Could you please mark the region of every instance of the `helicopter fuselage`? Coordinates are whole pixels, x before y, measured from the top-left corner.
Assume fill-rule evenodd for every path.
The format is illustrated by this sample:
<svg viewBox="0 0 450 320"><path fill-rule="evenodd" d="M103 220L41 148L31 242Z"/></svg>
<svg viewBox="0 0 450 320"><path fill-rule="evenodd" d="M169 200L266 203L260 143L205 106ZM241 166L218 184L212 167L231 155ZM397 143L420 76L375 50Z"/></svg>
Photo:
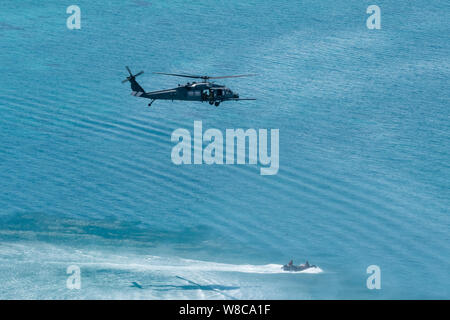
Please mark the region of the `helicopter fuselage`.
<svg viewBox="0 0 450 320"><path fill-rule="evenodd" d="M181 74L173 74L156 72L156 74L160 74L172 76L202 79L201 82L197 82L187 83L174 88L156 91L146 92L138 83L135 78L143 73L143 71L138 72L134 76L128 66L126 68L130 75L121 82L124 83L129 81L130 83L133 96L150 99L149 107L156 100L173 100L209 102L209 104L217 106L224 101L254 100L256 99L250 98L241 99L238 94L226 87L207 80L214 79L231 78L253 76L249 74L245 75L219 76L219 77L200 76Z"/></svg>
<svg viewBox="0 0 450 320"><path fill-rule="evenodd" d="M240 98L238 94L233 93L233 91L224 86L208 82L202 82L198 83L195 82L189 83L174 88L156 91L146 92L133 91L132 95L139 97L155 100L172 100L195 101L221 102L221 101L237 99Z"/></svg>

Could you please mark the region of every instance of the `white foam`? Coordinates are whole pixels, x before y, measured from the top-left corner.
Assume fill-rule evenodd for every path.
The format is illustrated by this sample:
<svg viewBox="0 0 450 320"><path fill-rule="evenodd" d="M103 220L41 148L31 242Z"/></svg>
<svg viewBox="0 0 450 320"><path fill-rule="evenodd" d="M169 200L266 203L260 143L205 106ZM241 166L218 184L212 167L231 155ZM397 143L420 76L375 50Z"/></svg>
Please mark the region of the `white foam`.
<svg viewBox="0 0 450 320"><path fill-rule="evenodd" d="M85 265L107 267L117 269L127 269L139 271L158 271L181 272L237 272L244 273L267 274L287 273L292 274L299 274L301 273L316 274L324 272L321 268L317 267L310 268L299 272L287 272L282 269L282 265L278 264L254 265L247 264L243 265L228 264L186 259L174 258L146 257L146 263L132 262L127 263L99 262L85 263Z"/></svg>
<svg viewBox="0 0 450 320"><path fill-rule="evenodd" d="M254 290L251 285L255 280L260 284L261 279L244 279L238 275L253 274L286 274L282 278L297 277L305 273L319 273L323 271L319 268L312 268L299 272L283 272L281 264L268 264L262 265L221 263L171 257L145 255L126 250L119 252L106 251L101 248L75 248L52 245L40 242L7 243L3 242L0 247L0 280L2 287L0 298L25 298L29 299L44 298L50 299L73 298L97 299L102 298L125 299L194 299L251 298L258 299L266 297L265 293L258 288ZM85 287L79 292L72 292L65 287L65 271L69 265L76 265L81 268ZM183 290L183 286L186 282L200 285L198 290ZM144 290L138 290L130 285L135 280L143 284ZM11 266L11 259L19 259L17 265ZM223 285L225 289L215 289L214 285ZM209 284L212 289L203 290ZM115 285L111 286L112 281Z"/></svg>
<svg viewBox="0 0 450 320"><path fill-rule="evenodd" d="M38 251L35 247L22 246L15 244L8 247L3 247L2 253L10 255L18 249L22 252L29 252L28 256L52 264L59 264L66 260L70 260L71 264L76 264L80 266L86 266L104 268L109 268L119 270L131 270L139 272L154 271L168 272L176 274L178 272L233 272L263 274L316 274L324 272L321 268L317 267L311 268L298 272L292 272L284 271L281 264L267 264L263 265L241 264L231 264L179 258L179 257L142 256L134 254L127 255L121 254L114 254L97 251L74 250L70 252L58 247L48 246L40 247Z"/></svg>

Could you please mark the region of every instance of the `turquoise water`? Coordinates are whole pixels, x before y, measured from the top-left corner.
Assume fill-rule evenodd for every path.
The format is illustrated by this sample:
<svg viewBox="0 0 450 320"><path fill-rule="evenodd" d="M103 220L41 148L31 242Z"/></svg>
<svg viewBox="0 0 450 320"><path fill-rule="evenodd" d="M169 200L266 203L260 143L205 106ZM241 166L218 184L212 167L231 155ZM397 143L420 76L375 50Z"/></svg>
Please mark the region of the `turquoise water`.
<svg viewBox="0 0 450 320"><path fill-rule="evenodd" d="M449 109L450 47L450 6L447 1L418 1L411 5L390 1L166 1L111 1L107 4L83 0L76 3L81 9L81 30L66 29L67 4L60 1L3 1L0 7L0 187L0 298L263 299L354 299L449 298L450 113ZM280 132L280 169L276 176L260 176L258 166L242 165L174 165L171 161L171 133L179 127L192 131L194 120L201 120L205 128L278 128ZM138 80L147 91L173 87L184 79L156 76L150 72L181 72L210 75L256 73L257 77L220 80L244 97L256 97L256 101L222 103L219 109L203 103L157 101L148 109L148 101L130 96L130 85L119 82L126 77L125 64L135 72L146 71ZM317 264L322 272L293 274L280 272L280 266L290 260ZM382 30L368 30L366 8L373 3L381 6ZM82 283L81 290L66 289L67 266L80 266ZM378 265L381 270L381 290L367 290L367 266Z"/></svg>

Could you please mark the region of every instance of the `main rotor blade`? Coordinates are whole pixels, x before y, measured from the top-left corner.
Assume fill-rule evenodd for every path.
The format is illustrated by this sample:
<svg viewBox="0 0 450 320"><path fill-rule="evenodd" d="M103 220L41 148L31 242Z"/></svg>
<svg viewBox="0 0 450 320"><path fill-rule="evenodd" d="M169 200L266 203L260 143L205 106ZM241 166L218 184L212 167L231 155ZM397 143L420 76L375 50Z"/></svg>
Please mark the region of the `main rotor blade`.
<svg viewBox="0 0 450 320"><path fill-rule="evenodd" d="M136 77L144 73L144 71L141 71L139 72L135 75L133 76Z"/></svg>
<svg viewBox="0 0 450 320"><path fill-rule="evenodd" d="M245 77L256 76L256 74L246 74L242 75L235 75L223 76L207 77L209 79L217 79L230 78Z"/></svg>
<svg viewBox="0 0 450 320"><path fill-rule="evenodd" d="M194 78L204 78L206 77L194 75L180 74L165 73L157 72L153 72L154 74L158 74L165 75L181 77Z"/></svg>
<svg viewBox="0 0 450 320"><path fill-rule="evenodd" d="M200 79L215 79L232 78L243 77L256 76L256 74L251 74L237 75L217 76L212 77L210 76L200 76L196 75L178 74L168 73L154 72L154 74L158 74L165 75L181 77L193 78Z"/></svg>

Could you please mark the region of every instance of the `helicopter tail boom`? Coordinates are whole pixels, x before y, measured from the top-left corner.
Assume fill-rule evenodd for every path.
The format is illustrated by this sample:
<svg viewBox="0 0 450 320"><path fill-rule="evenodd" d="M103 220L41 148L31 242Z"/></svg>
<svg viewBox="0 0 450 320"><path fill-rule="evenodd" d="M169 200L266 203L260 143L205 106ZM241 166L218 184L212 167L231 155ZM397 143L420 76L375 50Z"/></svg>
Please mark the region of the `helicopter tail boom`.
<svg viewBox="0 0 450 320"><path fill-rule="evenodd" d="M124 83L128 81L130 82L132 92L131 94L138 97L145 93L145 91L139 84L135 79L138 76L144 73L145 72L141 71L134 75L132 73L128 66L126 68L130 75L125 79L121 82Z"/></svg>

